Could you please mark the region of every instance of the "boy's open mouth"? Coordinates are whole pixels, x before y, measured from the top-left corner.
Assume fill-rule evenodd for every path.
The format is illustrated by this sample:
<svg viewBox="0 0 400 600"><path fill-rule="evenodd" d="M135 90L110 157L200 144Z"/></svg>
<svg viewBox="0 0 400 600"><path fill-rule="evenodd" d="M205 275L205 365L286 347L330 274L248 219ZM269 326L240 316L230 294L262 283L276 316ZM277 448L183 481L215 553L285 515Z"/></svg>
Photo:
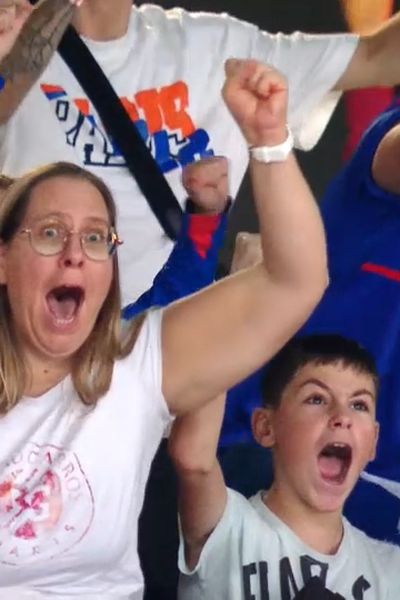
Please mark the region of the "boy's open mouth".
<svg viewBox="0 0 400 600"><path fill-rule="evenodd" d="M318 463L322 479L332 484L341 484L344 482L350 466L352 458L352 448L347 443L334 442L326 445L321 451L318 456Z"/></svg>
<svg viewBox="0 0 400 600"><path fill-rule="evenodd" d="M52 289L46 296L47 304L50 312L58 323L67 323L72 322L75 317L84 298L84 290L78 286L60 286Z"/></svg>

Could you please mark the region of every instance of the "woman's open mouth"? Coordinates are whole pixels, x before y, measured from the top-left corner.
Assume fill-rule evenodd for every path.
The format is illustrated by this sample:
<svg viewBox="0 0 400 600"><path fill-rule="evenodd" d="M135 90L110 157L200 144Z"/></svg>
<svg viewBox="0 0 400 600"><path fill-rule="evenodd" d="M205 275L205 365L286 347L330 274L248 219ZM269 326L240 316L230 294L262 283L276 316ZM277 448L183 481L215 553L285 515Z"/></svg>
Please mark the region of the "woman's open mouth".
<svg viewBox="0 0 400 600"><path fill-rule="evenodd" d="M78 286L59 286L54 288L47 294L46 299L49 311L52 316L57 327L61 327L69 325L76 319L79 309L84 299L84 290Z"/></svg>

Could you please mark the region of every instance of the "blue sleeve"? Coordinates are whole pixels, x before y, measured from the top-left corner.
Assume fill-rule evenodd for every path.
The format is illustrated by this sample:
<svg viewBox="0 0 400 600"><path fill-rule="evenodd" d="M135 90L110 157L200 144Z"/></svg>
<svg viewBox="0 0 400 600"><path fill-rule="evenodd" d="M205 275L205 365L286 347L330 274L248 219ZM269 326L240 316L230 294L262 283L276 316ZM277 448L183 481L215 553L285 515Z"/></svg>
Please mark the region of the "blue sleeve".
<svg viewBox="0 0 400 600"><path fill-rule="evenodd" d="M148 290L135 302L122 309L122 318L128 320L145 310L153 306L163 307L174 301L193 293L208 285L214 281L218 258L218 254L224 238L227 224L227 212L222 214L217 228L213 234L210 246L204 258L198 253L189 235L190 214L186 212L183 218L182 229L167 262L154 279L152 287Z"/></svg>
<svg viewBox="0 0 400 600"><path fill-rule="evenodd" d="M388 131L400 121L400 105L396 103L376 119L365 133L357 149L352 157L330 184L320 204L321 213L325 228L327 241L329 268L331 280L346 277L360 264L361 249L365 250L367 245L375 239L378 231L387 227L390 222L399 218L400 212L399 196L385 191L374 182L371 172L373 159L377 148Z"/></svg>

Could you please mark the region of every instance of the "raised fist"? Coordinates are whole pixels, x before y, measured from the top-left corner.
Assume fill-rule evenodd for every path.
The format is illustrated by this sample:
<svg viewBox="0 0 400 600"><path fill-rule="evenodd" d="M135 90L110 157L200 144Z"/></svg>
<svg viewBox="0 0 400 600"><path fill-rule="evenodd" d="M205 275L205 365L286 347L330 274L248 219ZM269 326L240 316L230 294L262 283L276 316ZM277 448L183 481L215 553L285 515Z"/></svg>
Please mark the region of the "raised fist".
<svg viewBox="0 0 400 600"><path fill-rule="evenodd" d="M282 143L287 137L286 123L287 119L287 109L288 93L286 80L283 75L270 66L254 60L246 60L228 59L225 64L226 78L223 90L223 97L228 108L238 124L248 144L253 146L274 145Z"/></svg>
<svg viewBox="0 0 400 600"><path fill-rule="evenodd" d="M226 158L222 157L211 157L189 164L184 167L182 175L182 182L187 194L199 209L199 212L208 213L217 213L221 212L225 209L228 199L229 194L228 187L228 162Z"/></svg>

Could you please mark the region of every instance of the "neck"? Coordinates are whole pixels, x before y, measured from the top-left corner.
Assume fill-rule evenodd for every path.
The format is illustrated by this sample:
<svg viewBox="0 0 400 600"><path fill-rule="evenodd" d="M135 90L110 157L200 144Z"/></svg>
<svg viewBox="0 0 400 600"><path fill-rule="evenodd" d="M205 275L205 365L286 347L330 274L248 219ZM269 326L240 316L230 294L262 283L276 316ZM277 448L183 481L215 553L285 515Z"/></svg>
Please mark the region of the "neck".
<svg viewBox="0 0 400 600"><path fill-rule="evenodd" d="M45 358L31 357L27 356L26 360L28 367L28 379L25 391L25 395L35 397L40 396L56 385L65 378L70 371L70 360L62 360L55 362Z"/></svg>
<svg viewBox="0 0 400 600"><path fill-rule="evenodd" d="M126 34L132 7L132 0L86 0L80 8L75 11L75 15L73 21L73 25L80 35L95 41L110 41L120 38Z"/></svg>
<svg viewBox="0 0 400 600"><path fill-rule="evenodd" d="M319 511L305 503L301 503L296 499L290 496L287 492L280 489L278 485L274 483L269 491L265 495L263 500L267 507L278 517L307 545L320 553L328 555L332 555L336 553L340 545L343 535L342 511L328 512Z"/></svg>

